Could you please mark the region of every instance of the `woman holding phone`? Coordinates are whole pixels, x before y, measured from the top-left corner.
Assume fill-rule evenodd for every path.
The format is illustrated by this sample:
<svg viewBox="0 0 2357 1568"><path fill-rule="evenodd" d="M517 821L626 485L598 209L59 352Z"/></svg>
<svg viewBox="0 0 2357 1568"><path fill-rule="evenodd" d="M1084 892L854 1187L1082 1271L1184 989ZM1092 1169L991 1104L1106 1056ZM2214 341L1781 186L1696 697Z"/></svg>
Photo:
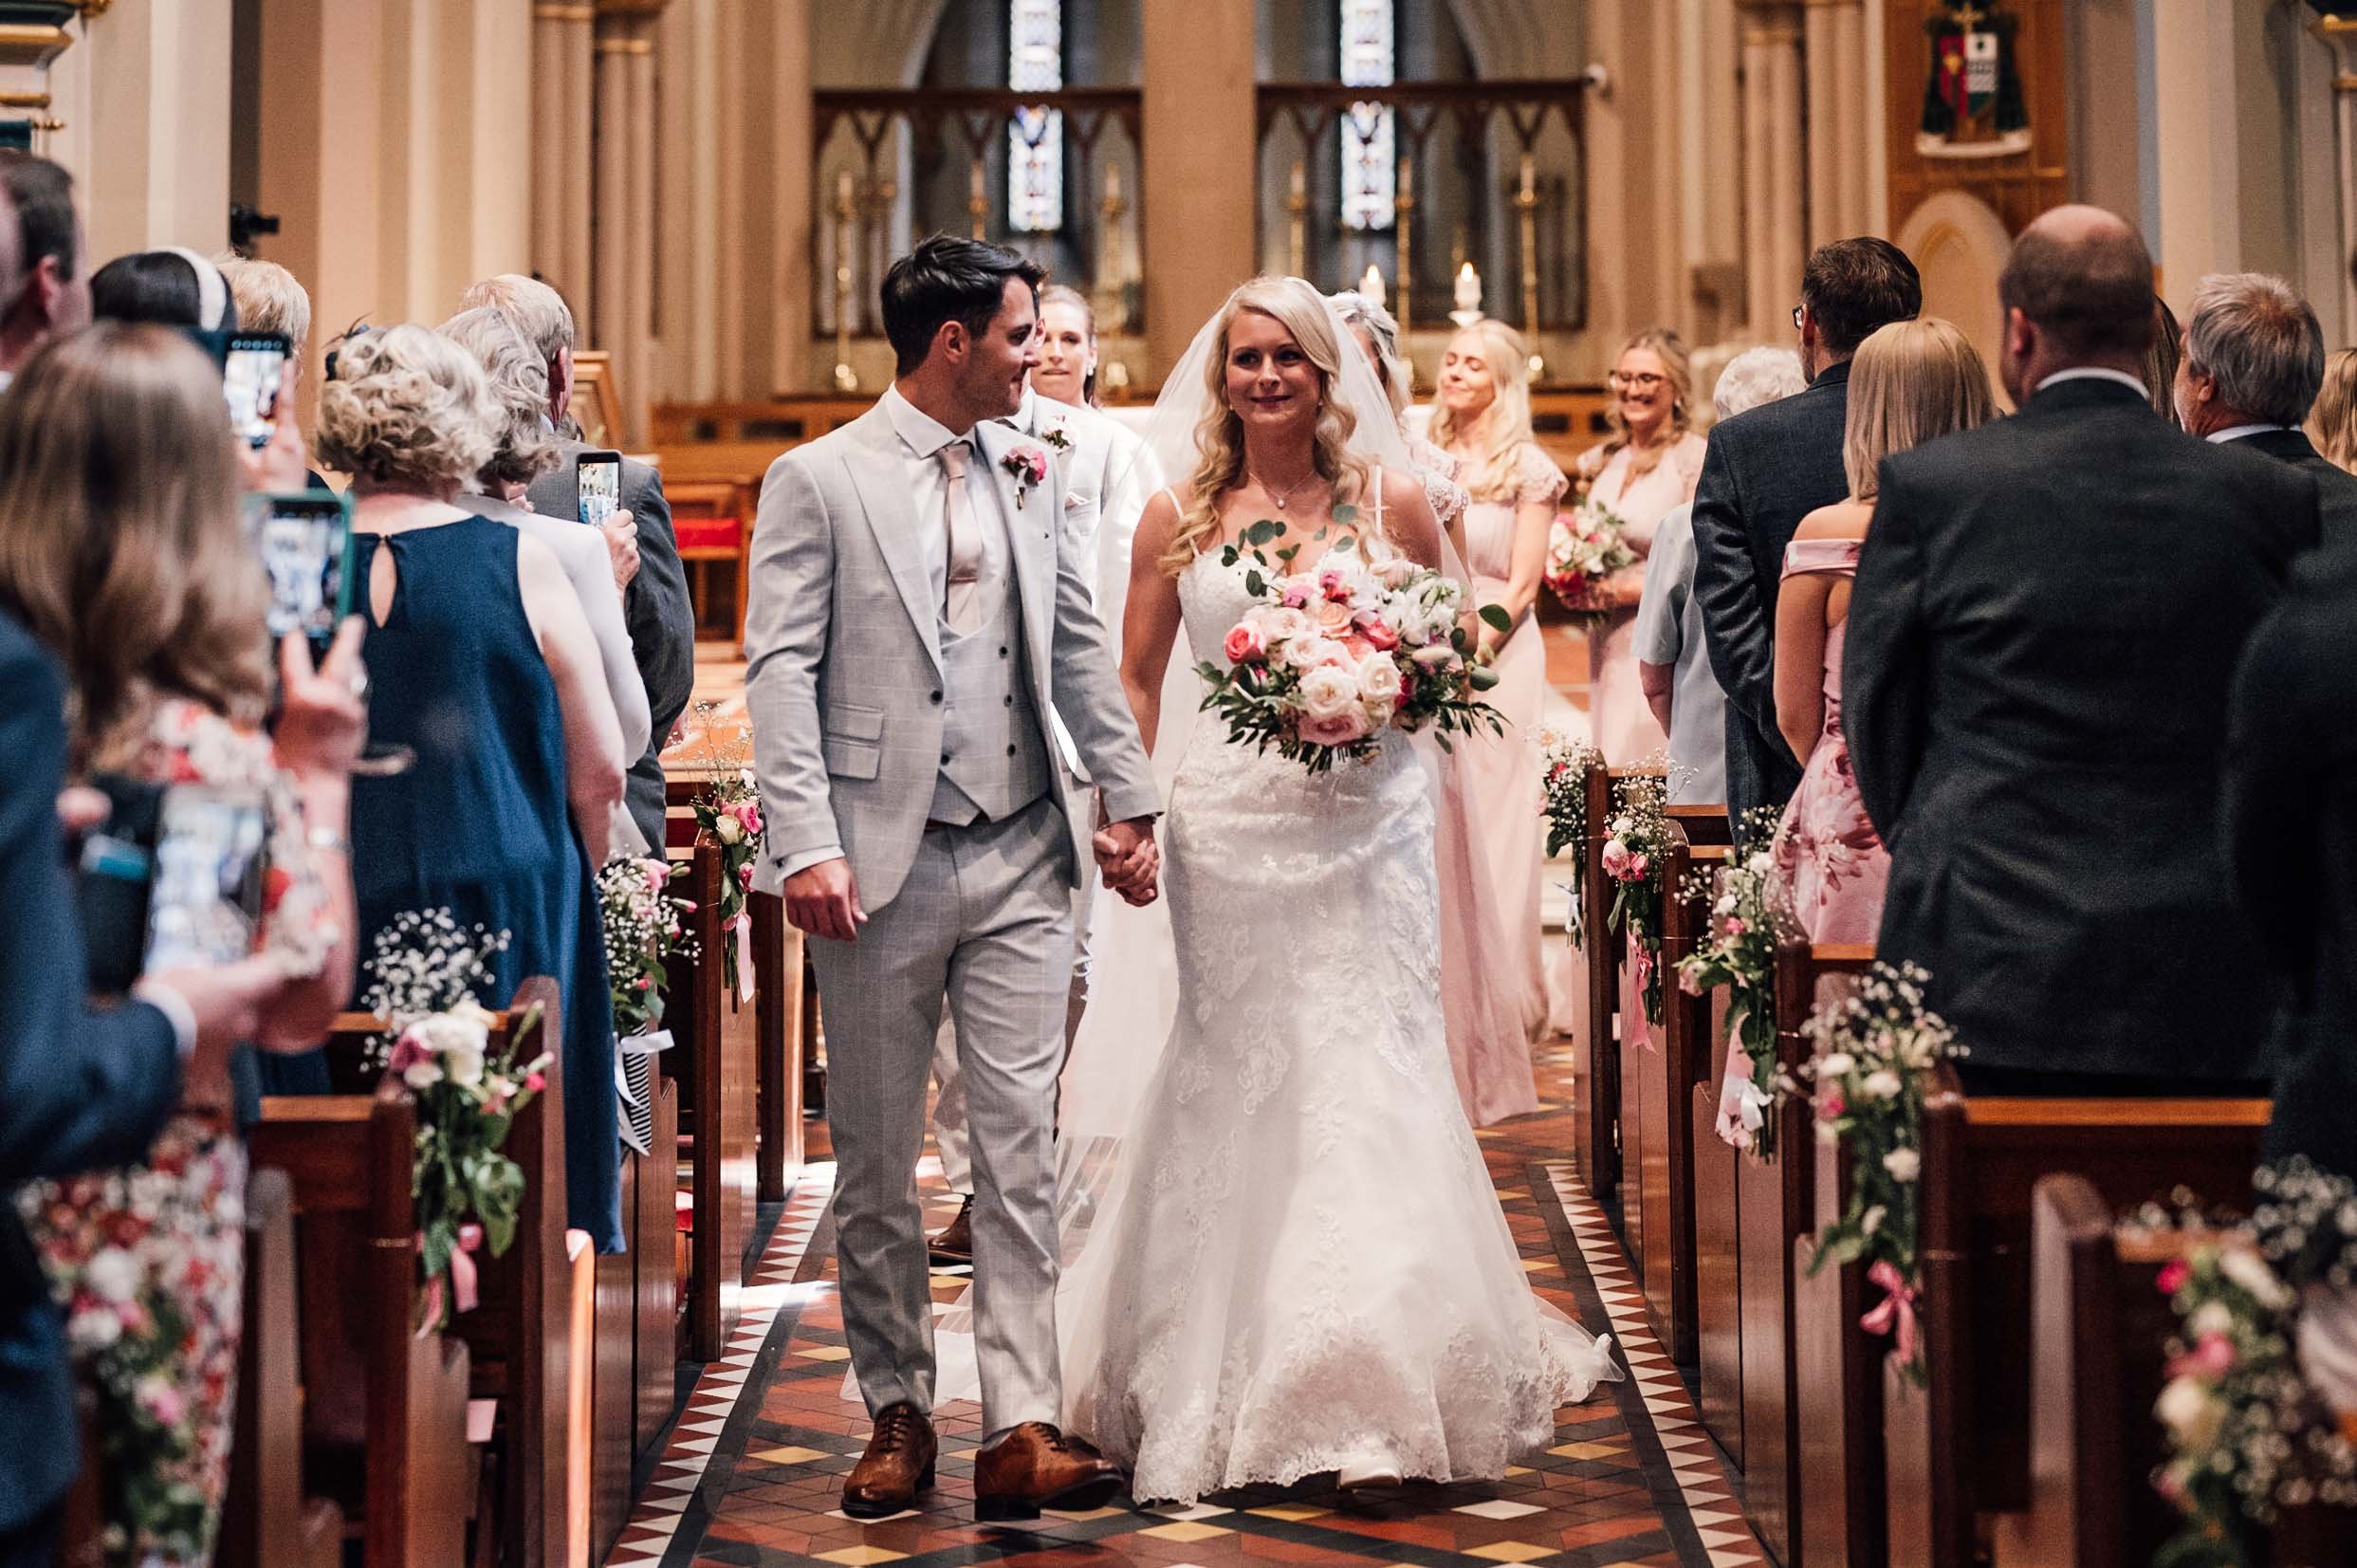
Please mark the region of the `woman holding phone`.
<svg viewBox="0 0 2357 1568"><path fill-rule="evenodd" d="M262 1016L259 1043L279 1050L315 1045L351 992L355 911L346 844L351 767L364 738L359 622L346 622L316 672L304 637L291 634L276 652L282 698L274 735L260 729L270 682L265 577L242 523L238 457L216 367L180 333L156 325L105 323L49 344L20 372L0 408L0 600L47 647L66 673L72 774L152 786L193 786L260 804L269 861L256 947L292 980ZM85 1377L97 1350L145 1334L175 1399L138 1416L165 1430L162 1479L188 1485L198 1503L168 1523L131 1513L121 1466L106 1475L107 1520L129 1532L129 1560L177 1565L207 1562L226 1479L240 1327L245 1151L230 1105L189 1103L167 1126L145 1165L35 1186L21 1200ZM92 949L138 947L143 931L90 931ZM100 1421L129 1422L135 1412L101 1381ZM183 1333L167 1340L157 1325L176 1319ZM250 1102L250 1061L238 1086Z"/></svg>

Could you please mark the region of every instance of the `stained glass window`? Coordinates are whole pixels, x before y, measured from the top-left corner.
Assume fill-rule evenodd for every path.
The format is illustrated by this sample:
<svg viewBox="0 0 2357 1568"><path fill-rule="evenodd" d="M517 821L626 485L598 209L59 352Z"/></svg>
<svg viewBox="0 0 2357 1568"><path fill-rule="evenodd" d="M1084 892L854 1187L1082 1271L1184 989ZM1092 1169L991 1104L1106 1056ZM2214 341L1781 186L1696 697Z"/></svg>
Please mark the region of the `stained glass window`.
<svg viewBox="0 0 2357 1568"><path fill-rule="evenodd" d="M1341 221L1347 229L1362 231L1387 229L1394 222L1396 187L1394 110L1381 104L1358 103L1341 118ZM1340 70L1344 85L1390 85L1395 78L1393 0L1339 0Z"/></svg>
<svg viewBox="0 0 2357 1568"><path fill-rule="evenodd" d="M1062 226L1062 148L1060 110L1020 110L1010 122L1007 149L1008 204L1011 227L1018 231L1052 231ZM1051 92L1062 88L1061 0L1011 0L1008 85L1017 92Z"/></svg>

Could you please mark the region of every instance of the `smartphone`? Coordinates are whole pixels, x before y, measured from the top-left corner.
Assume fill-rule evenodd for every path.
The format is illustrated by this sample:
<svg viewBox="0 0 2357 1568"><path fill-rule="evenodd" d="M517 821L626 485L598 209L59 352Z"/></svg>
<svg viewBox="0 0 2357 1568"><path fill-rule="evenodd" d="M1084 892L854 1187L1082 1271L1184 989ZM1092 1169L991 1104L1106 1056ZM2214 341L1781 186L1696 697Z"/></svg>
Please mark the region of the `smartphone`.
<svg viewBox="0 0 2357 1568"><path fill-rule="evenodd" d="M262 913L266 880L267 821L260 797L176 784L166 791L161 805L149 905L143 969L151 974L188 965L217 966L241 959L254 951Z"/></svg>
<svg viewBox="0 0 2357 1568"><path fill-rule="evenodd" d="M290 494L264 494L250 497L249 529L269 581L270 596L267 622L273 645L288 632L302 632L311 643L315 658L323 655L343 618L352 612L350 498L323 490Z"/></svg>
<svg viewBox="0 0 2357 1568"><path fill-rule="evenodd" d="M276 431L279 399L290 350L290 341L284 334L239 332L228 335L224 358L224 386L233 428L256 450L268 445Z"/></svg>
<svg viewBox="0 0 2357 1568"><path fill-rule="evenodd" d="M618 452L593 451L580 452L577 459L578 504L580 522L595 527L602 527L620 507L621 456Z"/></svg>

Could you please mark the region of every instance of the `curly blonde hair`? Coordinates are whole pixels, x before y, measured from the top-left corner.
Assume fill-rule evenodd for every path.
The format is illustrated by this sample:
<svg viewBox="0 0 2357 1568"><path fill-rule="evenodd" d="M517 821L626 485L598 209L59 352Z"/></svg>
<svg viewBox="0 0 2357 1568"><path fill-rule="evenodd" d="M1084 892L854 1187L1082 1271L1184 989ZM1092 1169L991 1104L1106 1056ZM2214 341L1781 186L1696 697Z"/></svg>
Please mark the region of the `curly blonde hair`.
<svg viewBox="0 0 2357 1568"><path fill-rule="evenodd" d="M447 497L456 494L489 462L498 447L504 414L480 365L464 347L422 326L405 323L345 340L338 352L336 374L322 391L317 447L322 464L351 473L359 489Z"/></svg>
<svg viewBox="0 0 2357 1568"><path fill-rule="evenodd" d="M217 367L178 330L155 324L104 323L50 342L21 370L0 406L0 597L67 672L69 747L75 768L129 766L140 755L157 700L185 696L238 722L259 720L267 691L267 580L240 517L242 481Z"/></svg>
<svg viewBox="0 0 2357 1568"><path fill-rule="evenodd" d="M476 476L488 491L507 484L526 485L556 468L561 460L561 447L547 421L546 367L535 348L511 319L496 308L479 305L458 313L436 330L472 355L481 366L502 416L497 448Z"/></svg>
<svg viewBox="0 0 2357 1568"><path fill-rule="evenodd" d="M1485 317L1462 330L1457 338L1475 337L1496 388L1493 401L1478 414L1461 418L1446 402L1436 403L1428 436L1434 444L1453 452L1460 441L1473 443L1473 451L1457 477L1473 500L1482 502L1512 501L1520 487L1516 465L1520 447L1534 442L1528 385L1528 353L1520 334L1505 323Z"/></svg>
<svg viewBox="0 0 2357 1568"><path fill-rule="evenodd" d="M1220 500L1244 481L1244 450L1241 419L1228 403L1225 387L1229 327L1238 314L1248 311L1270 318L1287 330L1318 372L1319 405L1314 434L1314 461L1317 473L1327 482L1330 506L1363 494L1371 478L1367 464L1348 450L1356 427L1356 415L1331 395L1341 369L1343 349L1335 333L1324 297L1300 278L1261 276L1233 289L1218 317L1218 352L1208 358L1204 370L1209 399L1194 438L1199 461L1188 482L1189 499L1160 565L1175 576L1221 531Z"/></svg>

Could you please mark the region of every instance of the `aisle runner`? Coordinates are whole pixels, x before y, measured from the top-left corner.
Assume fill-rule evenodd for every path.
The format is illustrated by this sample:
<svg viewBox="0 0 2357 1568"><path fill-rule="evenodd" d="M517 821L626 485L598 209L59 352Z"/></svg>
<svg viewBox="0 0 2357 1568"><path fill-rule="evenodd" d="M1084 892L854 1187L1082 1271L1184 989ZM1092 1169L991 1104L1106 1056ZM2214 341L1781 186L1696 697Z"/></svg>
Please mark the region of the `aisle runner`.
<svg viewBox="0 0 2357 1568"><path fill-rule="evenodd" d="M1569 1143L1567 1051L1540 1062L1541 1092L1556 1103L1481 1138L1534 1288L1589 1326L1614 1334L1633 1376L1559 1412L1556 1445L1495 1483L1349 1495L1305 1487L1246 1489L1183 1511L1115 1508L1047 1517L1029 1529L978 1528L971 1518L971 1474L980 1411L969 1402L941 1408L938 1489L920 1498L924 1509L864 1524L839 1513L839 1486L866 1440L865 1413L840 1397L847 1355L832 1282L833 1226L819 1217L832 1167L812 1167L764 1259L756 1299L727 1359L709 1368L611 1568L803 1568L814 1563L935 1568L1015 1559L1027 1565L1151 1563L1162 1568L1275 1562L1333 1565L1538 1563L1574 1568L1643 1563L1714 1568L1761 1561L1685 1393L1649 1333L1626 1263L1601 1215L1557 1155ZM955 1213L930 1156L919 1168L930 1229ZM944 1312L968 1282L964 1270L935 1272L936 1314Z"/></svg>

